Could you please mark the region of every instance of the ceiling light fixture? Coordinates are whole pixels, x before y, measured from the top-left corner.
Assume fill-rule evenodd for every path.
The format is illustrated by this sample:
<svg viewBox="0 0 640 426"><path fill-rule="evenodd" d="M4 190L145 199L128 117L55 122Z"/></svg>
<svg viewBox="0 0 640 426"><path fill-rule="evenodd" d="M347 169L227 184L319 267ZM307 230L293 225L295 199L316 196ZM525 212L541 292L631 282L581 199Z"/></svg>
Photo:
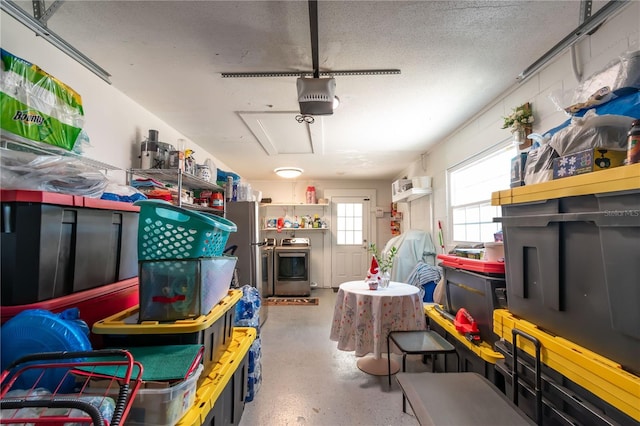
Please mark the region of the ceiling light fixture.
<svg viewBox="0 0 640 426"><path fill-rule="evenodd" d="M303 171L303 169L295 167L282 167L274 169L274 172L279 176L285 178L295 178L301 175Z"/></svg>

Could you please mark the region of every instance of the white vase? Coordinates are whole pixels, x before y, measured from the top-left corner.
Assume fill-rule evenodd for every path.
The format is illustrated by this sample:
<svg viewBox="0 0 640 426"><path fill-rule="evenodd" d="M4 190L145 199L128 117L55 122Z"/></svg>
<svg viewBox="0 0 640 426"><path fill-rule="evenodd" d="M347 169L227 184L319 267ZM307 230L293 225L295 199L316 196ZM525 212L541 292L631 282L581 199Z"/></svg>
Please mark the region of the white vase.
<svg viewBox="0 0 640 426"><path fill-rule="evenodd" d="M380 288L385 289L389 287L390 279L390 272L388 271L384 271L383 270L382 275L380 282Z"/></svg>
<svg viewBox="0 0 640 426"><path fill-rule="evenodd" d="M514 144L521 144L526 141L525 140L524 130L522 129L515 129L517 130L512 131Z"/></svg>

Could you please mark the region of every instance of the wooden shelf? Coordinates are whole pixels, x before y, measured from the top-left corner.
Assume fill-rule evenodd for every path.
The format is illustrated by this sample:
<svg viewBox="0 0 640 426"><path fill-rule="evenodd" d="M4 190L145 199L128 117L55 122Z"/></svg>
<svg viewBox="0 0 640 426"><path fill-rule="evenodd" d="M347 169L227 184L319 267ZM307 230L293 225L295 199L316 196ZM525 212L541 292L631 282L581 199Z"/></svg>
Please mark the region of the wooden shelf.
<svg viewBox="0 0 640 426"><path fill-rule="evenodd" d="M422 197L429 195L433 192L431 188L412 188L408 190L399 193L392 197L392 202L410 202Z"/></svg>

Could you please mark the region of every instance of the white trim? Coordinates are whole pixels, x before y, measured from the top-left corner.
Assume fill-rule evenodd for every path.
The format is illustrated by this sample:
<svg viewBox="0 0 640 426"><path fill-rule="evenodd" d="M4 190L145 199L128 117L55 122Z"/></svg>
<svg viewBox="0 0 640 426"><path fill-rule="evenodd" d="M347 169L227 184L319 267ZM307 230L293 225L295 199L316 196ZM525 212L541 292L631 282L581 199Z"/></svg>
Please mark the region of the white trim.
<svg viewBox="0 0 640 426"><path fill-rule="evenodd" d="M510 138L507 138L476 154L446 169L445 177L446 185L446 226L448 231L445 236L449 238L444 241L445 247L454 246L459 243L464 244L482 243L482 241L474 242L453 240L453 230L454 226L453 222L451 188L451 174L493 155L497 155L511 148ZM482 202L490 201L490 199L478 202L459 205L455 206L458 208L478 204Z"/></svg>
<svg viewBox="0 0 640 426"><path fill-rule="evenodd" d="M324 197L327 198L329 204L328 213L329 217L333 217L332 206L332 197L357 197L362 196L369 198L369 228L368 232L369 236L368 244L372 242L377 242L377 221L375 216L377 203L376 189L324 189ZM324 276L328 278L329 282L333 283L332 268L332 260L333 248L332 241L333 239L334 227L330 227L330 232L325 233L324 238L324 247L329 247L329 250L324 249Z"/></svg>

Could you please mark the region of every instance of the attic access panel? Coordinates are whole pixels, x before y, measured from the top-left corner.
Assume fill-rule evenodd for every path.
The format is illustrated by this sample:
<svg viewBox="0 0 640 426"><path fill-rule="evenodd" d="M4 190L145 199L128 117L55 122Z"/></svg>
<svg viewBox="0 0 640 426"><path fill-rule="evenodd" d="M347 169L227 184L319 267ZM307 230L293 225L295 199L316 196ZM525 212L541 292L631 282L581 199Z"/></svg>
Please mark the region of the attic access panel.
<svg viewBox="0 0 640 426"><path fill-rule="evenodd" d="M297 112L239 112L239 115L245 124L251 131L260 145L269 156L288 154L314 154L316 151L314 144L314 138L307 125L302 126L296 122L294 118ZM321 139L322 135L317 136ZM315 145L319 144L316 140Z"/></svg>

